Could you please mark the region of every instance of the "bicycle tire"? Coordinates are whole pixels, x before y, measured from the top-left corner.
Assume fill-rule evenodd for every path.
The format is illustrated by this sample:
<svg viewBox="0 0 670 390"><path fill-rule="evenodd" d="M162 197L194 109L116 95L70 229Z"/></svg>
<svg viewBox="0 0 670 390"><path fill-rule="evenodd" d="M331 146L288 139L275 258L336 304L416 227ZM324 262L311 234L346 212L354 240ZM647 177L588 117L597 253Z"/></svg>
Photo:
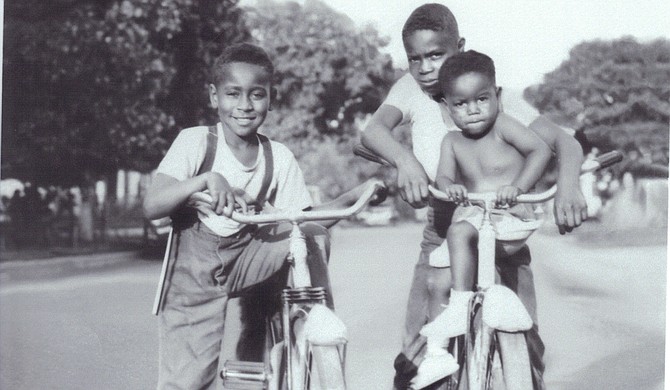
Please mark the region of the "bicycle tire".
<svg viewBox="0 0 670 390"><path fill-rule="evenodd" d="M466 380L462 381L467 383L467 386L462 386L458 389L479 390L490 390L492 360L495 356L494 330L485 325L481 319L481 314L477 313L470 329L471 330L470 337L466 337L466 355L465 360Z"/></svg>
<svg viewBox="0 0 670 390"><path fill-rule="evenodd" d="M458 384L457 390L533 390L530 361L524 332L516 332L512 333L495 330L485 325L481 317L481 307L477 302L472 305L468 336L466 334L465 347L464 366L461 370L466 371L460 374L462 380Z"/></svg>
<svg viewBox="0 0 670 390"><path fill-rule="evenodd" d="M309 375L309 390L342 390L346 389L345 378L342 361L342 356L338 347L334 345L323 346L313 345L310 349L310 356L307 358L310 360Z"/></svg>
<svg viewBox="0 0 670 390"><path fill-rule="evenodd" d="M530 360L525 335L523 332L508 333L509 332L496 331L497 349L500 353L500 358L502 362L502 369L504 380L506 390L533 390L533 385Z"/></svg>
<svg viewBox="0 0 670 390"><path fill-rule="evenodd" d="M338 346L334 345L323 346L315 345L309 345L305 347L306 355L293 354L292 381L293 390L344 390L346 386L341 354ZM294 319L292 324L295 340L303 340L300 335L305 318L301 317Z"/></svg>

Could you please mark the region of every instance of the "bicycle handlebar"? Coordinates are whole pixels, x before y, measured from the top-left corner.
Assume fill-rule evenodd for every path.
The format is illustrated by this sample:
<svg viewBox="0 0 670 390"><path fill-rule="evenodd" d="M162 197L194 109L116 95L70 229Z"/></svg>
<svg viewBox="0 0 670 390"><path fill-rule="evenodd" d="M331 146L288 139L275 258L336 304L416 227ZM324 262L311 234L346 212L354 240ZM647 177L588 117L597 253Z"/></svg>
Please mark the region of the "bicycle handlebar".
<svg viewBox="0 0 670 390"><path fill-rule="evenodd" d="M386 160L379 156L375 153L366 147L361 144L356 144L353 148L353 153L358 156L368 160L369 161L377 163L381 165L388 166L392 165Z"/></svg>
<svg viewBox="0 0 670 390"><path fill-rule="evenodd" d="M282 211L264 214L248 215L234 211L230 218L237 222L245 224L262 224L282 222L289 222L298 223L308 221L338 220L347 218L361 211L374 197L379 196L386 190L386 186L380 180L371 180L363 193L353 205L345 209L333 210L307 211ZM196 208L209 216L216 215L213 210L203 207L196 207L196 202L212 203L212 197L208 194L204 192L195 192L189 199L188 204Z"/></svg>
<svg viewBox="0 0 670 390"><path fill-rule="evenodd" d="M581 169L581 174L583 174L599 170L610 166L623 160L623 154L618 151L611 151L595 158L595 159L585 161ZM543 203L553 198L558 187L554 184L551 188L541 193L520 195L516 198L517 203ZM481 202L490 202L496 199L496 192L487 192L485 193L468 193L468 201ZM435 198L445 201L451 201L447 194L437 189L429 184L429 190Z"/></svg>
<svg viewBox="0 0 670 390"><path fill-rule="evenodd" d="M583 174L605 168L623 160L623 154L617 150L602 154L594 159L585 161L582 167L581 174ZM517 203L542 203L552 198L555 195L557 188L554 184L551 188L541 193L520 195L517 199ZM387 161L379 156L371 150L360 144L356 144L353 149L353 153L372 162L387 166L392 165ZM495 193L468 193L468 201L475 201L484 202L491 201L496 199ZM429 190L433 196L441 200L450 201L446 194L429 185Z"/></svg>

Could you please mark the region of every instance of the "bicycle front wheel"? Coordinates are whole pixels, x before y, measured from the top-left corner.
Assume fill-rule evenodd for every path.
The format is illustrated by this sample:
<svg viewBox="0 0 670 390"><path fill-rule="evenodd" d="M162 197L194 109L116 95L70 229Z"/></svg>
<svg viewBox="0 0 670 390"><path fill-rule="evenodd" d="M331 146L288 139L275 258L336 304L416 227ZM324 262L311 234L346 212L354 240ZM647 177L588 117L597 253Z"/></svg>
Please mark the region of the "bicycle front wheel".
<svg viewBox="0 0 670 390"><path fill-rule="evenodd" d="M304 336L304 330L305 316L298 316L292 323L292 329L296 345L291 354L292 358L291 371L290 390L346 390L344 368L346 344L328 345L318 345L309 343Z"/></svg>
<svg viewBox="0 0 670 390"><path fill-rule="evenodd" d="M466 335L464 360L466 373L461 379L468 379L459 383L458 390L533 390L531 367L525 334L521 332L512 333L495 330L485 325L481 315L481 306L477 300L471 307L471 314L468 334Z"/></svg>
<svg viewBox="0 0 670 390"><path fill-rule="evenodd" d="M309 358L311 359L309 370L309 390L344 390L346 387L343 367L344 357L344 345L339 347L334 345L324 346L312 345Z"/></svg>
<svg viewBox="0 0 670 390"><path fill-rule="evenodd" d="M512 333L496 331L497 347L501 362L503 376L506 390L532 390L533 386L531 368L525 334L521 332Z"/></svg>

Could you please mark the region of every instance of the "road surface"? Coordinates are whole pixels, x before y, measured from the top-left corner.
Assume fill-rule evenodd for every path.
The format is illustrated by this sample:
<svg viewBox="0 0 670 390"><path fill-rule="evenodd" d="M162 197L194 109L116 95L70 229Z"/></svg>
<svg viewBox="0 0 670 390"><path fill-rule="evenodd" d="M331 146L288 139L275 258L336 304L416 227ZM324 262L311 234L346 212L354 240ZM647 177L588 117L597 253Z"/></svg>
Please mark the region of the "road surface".
<svg viewBox="0 0 670 390"><path fill-rule="evenodd" d="M157 344L156 319L150 314L155 286L160 270L160 262L137 259L73 275L44 276L18 281L3 281L0 288L0 389L155 389ZM546 379L549 390L598 389L662 389L664 371L666 246L603 248L586 248L573 237L536 232L530 241L539 303L540 331L546 345ZM348 387L353 390L390 389L393 360L398 351L406 298L421 236L421 225L410 224L390 227L336 229L333 233L331 268L337 311L348 327L350 339L347 357Z"/></svg>

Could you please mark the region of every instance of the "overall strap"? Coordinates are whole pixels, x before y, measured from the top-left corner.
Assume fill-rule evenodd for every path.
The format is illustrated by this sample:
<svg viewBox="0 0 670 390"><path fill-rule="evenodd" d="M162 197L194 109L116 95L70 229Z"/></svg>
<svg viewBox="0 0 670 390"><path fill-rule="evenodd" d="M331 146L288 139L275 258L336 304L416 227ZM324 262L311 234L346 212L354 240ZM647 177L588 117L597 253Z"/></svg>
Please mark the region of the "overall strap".
<svg viewBox="0 0 670 390"><path fill-rule="evenodd" d="M273 172L273 157L271 145L269 139L265 136L261 134L257 134L263 149L264 156L265 162L265 170L263 179L259 193L259 195L256 201L256 211L261 211L264 204L270 197L268 195L268 190L272 180Z"/></svg>
<svg viewBox="0 0 670 390"><path fill-rule="evenodd" d="M209 126L206 141L206 149L204 158L196 174L199 175L211 171L217 150L217 142L218 138L216 126ZM194 208L180 207L171 216L173 226L180 230L188 226L197 221L197 213Z"/></svg>
<svg viewBox="0 0 670 390"><path fill-rule="evenodd" d="M197 220L197 215L194 209L182 207L171 215L172 222L172 226L169 233L160 276L152 311L153 315L158 315L163 308L167 288L166 284L168 284L175 265L175 260L174 258L179 240L179 230ZM207 136L205 156L203 162L197 172L197 175L211 171L216 154L217 146L217 126L209 126Z"/></svg>
<svg viewBox="0 0 670 390"><path fill-rule="evenodd" d="M216 154L217 148L217 141L218 137L217 130L216 126L209 126L208 129L206 150L204 159L196 175L211 171Z"/></svg>

